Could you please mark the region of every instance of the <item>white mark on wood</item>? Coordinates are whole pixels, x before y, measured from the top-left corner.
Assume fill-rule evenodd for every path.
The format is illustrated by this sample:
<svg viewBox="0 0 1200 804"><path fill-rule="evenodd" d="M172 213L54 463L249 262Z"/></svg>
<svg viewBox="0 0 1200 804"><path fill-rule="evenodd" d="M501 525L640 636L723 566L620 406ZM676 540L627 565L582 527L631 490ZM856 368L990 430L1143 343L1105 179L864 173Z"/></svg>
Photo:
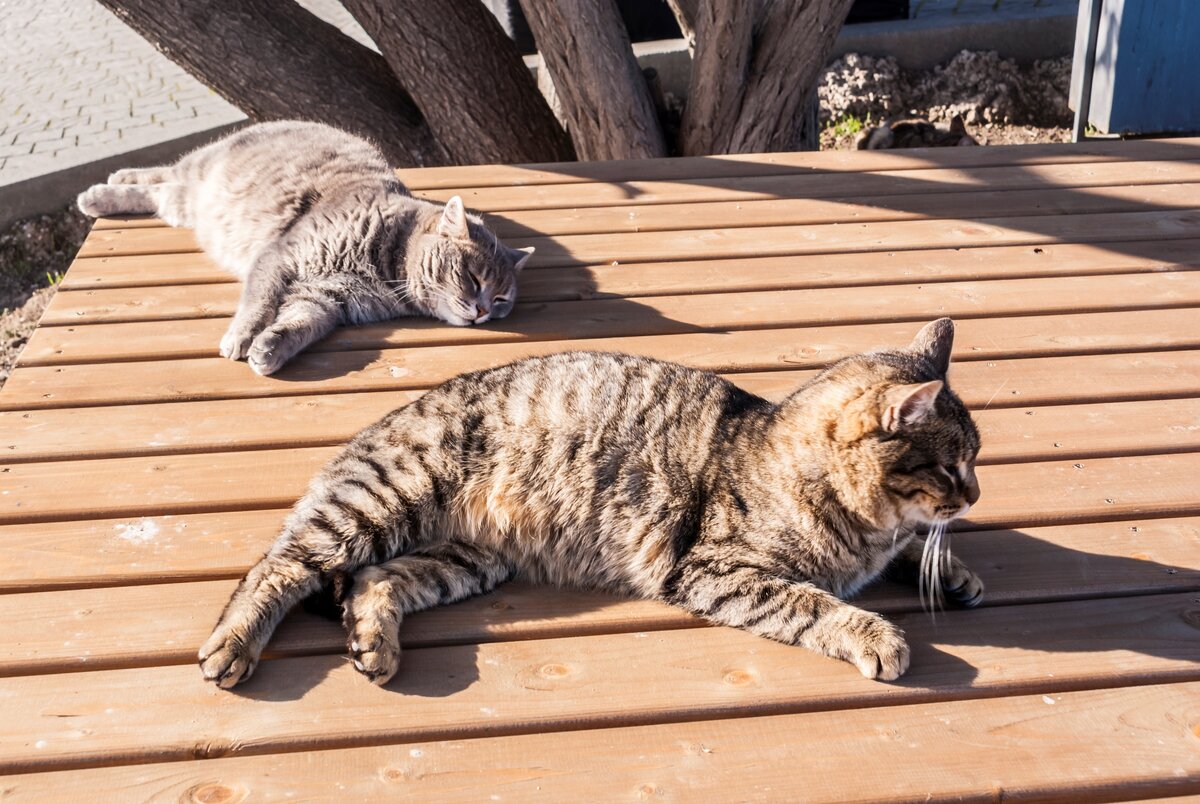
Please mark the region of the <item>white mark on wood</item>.
<svg viewBox="0 0 1200 804"><path fill-rule="evenodd" d="M135 523L119 523L113 527L117 532L117 537L133 544L147 544L160 534L160 528L154 520L148 518Z"/></svg>
<svg viewBox="0 0 1200 804"><path fill-rule="evenodd" d="M397 366L390 366L388 370L390 375L394 378L399 378L408 376L412 373L410 369Z"/></svg>
<svg viewBox="0 0 1200 804"><path fill-rule="evenodd" d="M410 756L414 758L418 758L422 756L423 752L419 749L414 748L410 750Z"/></svg>
<svg viewBox="0 0 1200 804"><path fill-rule="evenodd" d="M1053 705L1056 704L1056 700L1049 696L1043 696L1042 698L1043 702L1049 705Z"/></svg>
<svg viewBox="0 0 1200 804"><path fill-rule="evenodd" d="M47 744L46 740L38 740L35 744L35 748L42 749L46 748Z"/></svg>

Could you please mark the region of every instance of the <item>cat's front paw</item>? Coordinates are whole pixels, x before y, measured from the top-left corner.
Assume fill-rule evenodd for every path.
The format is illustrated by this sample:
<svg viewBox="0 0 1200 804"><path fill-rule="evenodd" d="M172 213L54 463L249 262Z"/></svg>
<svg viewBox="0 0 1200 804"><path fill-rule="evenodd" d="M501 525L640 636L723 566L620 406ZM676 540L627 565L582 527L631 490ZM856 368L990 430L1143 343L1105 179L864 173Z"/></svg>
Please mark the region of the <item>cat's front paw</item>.
<svg viewBox="0 0 1200 804"><path fill-rule="evenodd" d="M123 211L119 196L115 188L105 184L97 184L82 192L77 198L77 206L85 215L95 218L99 218L119 214Z"/></svg>
<svg viewBox="0 0 1200 804"><path fill-rule="evenodd" d="M902 630L879 615L858 610L843 627L847 645L847 659L853 663L866 678L890 681L898 678L909 668L910 652Z"/></svg>
<svg viewBox="0 0 1200 804"><path fill-rule="evenodd" d="M984 585L981 579L974 573L963 567L961 575L954 577L946 591L948 598L958 605L967 608L977 607L982 601L984 596Z"/></svg>
<svg viewBox="0 0 1200 804"><path fill-rule="evenodd" d="M287 362L291 355L286 354L282 348L282 339L279 333L268 328L254 338L248 350L247 361L251 369L256 373L262 376L267 376L276 372Z"/></svg>
<svg viewBox="0 0 1200 804"><path fill-rule="evenodd" d="M253 674L259 658L259 650L245 644L223 625L219 624L213 633L200 649L198 657L203 677L223 689L228 689L246 680Z"/></svg>
<svg viewBox="0 0 1200 804"><path fill-rule="evenodd" d="M379 686L384 685L398 672L401 652L398 640L377 631L372 633L364 629L356 629L360 633L352 633L350 652L355 668L371 682Z"/></svg>
<svg viewBox="0 0 1200 804"><path fill-rule="evenodd" d="M254 338L254 334L237 325L231 325L222 338L219 347L220 355L232 360L241 360L247 356Z"/></svg>

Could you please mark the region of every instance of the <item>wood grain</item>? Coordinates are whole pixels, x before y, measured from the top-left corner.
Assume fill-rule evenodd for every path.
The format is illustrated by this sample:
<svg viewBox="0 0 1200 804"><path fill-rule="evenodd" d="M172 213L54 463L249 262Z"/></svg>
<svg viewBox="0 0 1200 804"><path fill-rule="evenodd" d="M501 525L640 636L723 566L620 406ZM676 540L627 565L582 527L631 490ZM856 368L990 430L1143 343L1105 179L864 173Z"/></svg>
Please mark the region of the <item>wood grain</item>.
<svg viewBox="0 0 1200 804"><path fill-rule="evenodd" d="M0 676L190 663L235 587L233 579L0 595ZM1200 518L1181 518L970 532L955 540L954 551L983 578L987 589L984 605L1006 605L1200 590ZM682 611L662 604L514 583L486 596L408 617L400 637L406 648L694 627L702 624ZM297 611L286 622L269 646L271 657L345 653L346 636L340 624ZM149 537L141 546L140 580L155 580L154 570L205 572L201 548L161 560L162 541L179 541L169 533ZM884 582L871 587L861 596L862 606L888 614L921 610L915 589ZM9 546L3 553L19 566L32 565L33 554ZM89 568L82 571L81 582L110 583L114 581ZM257 553L241 551L243 572ZM112 561L112 538L103 541L108 562ZM82 559L88 553L81 539L74 552ZM259 540L256 549L264 550L274 531ZM35 576L45 577L45 569L29 566Z"/></svg>
<svg viewBox="0 0 1200 804"><path fill-rule="evenodd" d="M47 791L82 799L97 797L135 801L317 798L389 801L401 796L438 801L475 801L490 791L506 800L568 801L583 797L761 801L800 800L838 804L849 801L991 800L1000 796L1017 800L1090 801L1172 796L1161 803L1183 804L1196 796L1173 797L1200 790L1200 766L1189 727L1200 718L1200 683L1188 682L1111 690L1021 695L1006 698L682 723L536 735L384 745L375 747L0 776L0 783L13 802L42 802ZM1063 735L1088 735L1090 739L1063 740Z"/></svg>
<svg viewBox="0 0 1200 804"><path fill-rule="evenodd" d="M1200 614L1189 593L947 612L934 627L923 613L897 617L913 649L912 667L900 684L866 681L848 664L729 629L691 629L408 650L400 674L384 689L369 684L340 656L267 660L235 695L204 682L195 666L171 666L8 678L0 690L0 738L6 746L0 768L7 772L342 747L375 743L461 738L874 706L1197 680L1200 675L1200 646L1194 622ZM1046 677L1046 650L1055 652L1053 677Z"/></svg>

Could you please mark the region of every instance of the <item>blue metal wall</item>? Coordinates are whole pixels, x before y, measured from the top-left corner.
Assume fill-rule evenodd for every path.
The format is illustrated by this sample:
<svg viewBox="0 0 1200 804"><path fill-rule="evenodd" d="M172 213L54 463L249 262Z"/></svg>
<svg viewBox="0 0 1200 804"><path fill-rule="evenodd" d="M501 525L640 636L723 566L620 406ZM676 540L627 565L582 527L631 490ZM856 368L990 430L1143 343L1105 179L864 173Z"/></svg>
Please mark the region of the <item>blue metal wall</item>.
<svg viewBox="0 0 1200 804"><path fill-rule="evenodd" d="M1071 91L1072 104L1077 108L1087 24L1092 3L1103 2L1098 38L1089 121L1099 131L1107 133L1157 133L1177 131L1200 131L1200 0L1081 0Z"/></svg>

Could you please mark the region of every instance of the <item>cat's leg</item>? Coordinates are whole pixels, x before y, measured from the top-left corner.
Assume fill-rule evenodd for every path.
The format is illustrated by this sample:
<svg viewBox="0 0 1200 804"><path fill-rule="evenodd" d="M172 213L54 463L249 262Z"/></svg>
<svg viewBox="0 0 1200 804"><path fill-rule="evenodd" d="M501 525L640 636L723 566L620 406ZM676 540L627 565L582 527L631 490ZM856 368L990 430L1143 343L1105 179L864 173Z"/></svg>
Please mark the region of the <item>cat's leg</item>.
<svg viewBox="0 0 1200 804"><path fill-rule="evenodd" d="M981 579L959 559L951 554L948 568L944 570L942 579L944 595L957 605L968 608L976 607L982 602L984 594L984 585ZM914 537L900 550L887 569L886 576L900 582L916 586L921 583L920 572L925 541Z"/></svg>
<svg viewBox="0 0 1200 804"><path fill-rule="evenodd" d="M276 319L254 338L248 353L248 362L252 370L261 375L270 375L278 370L303 349L331 332L339 321L341 305L332 294L320 288L306 287L294 284L291 292L284 300L279 309Z"/></svg>
<svg viewBox="0 0 1200 804"><path fill-rule="evenodd" d="M387 683L398 669L400 656L399 627L405 615L483 594L511 579L515 572L515 566L495 552L460 542L452 542L410 553L381 564L364 568L355 575L352 588L344 603L344 623L347 629L349 647L356 669L374 683L380 685Z"/></svg>
<svg viewBox="0 0 1200 804"><path fill-rule="evenodd" d="M850 661L865 677L894 681L908 668L910 655L902 630L879 615L853 606L810 583L784 579L755 567L741 566L717 559L697 558L681 566L664 590L663 599L715 623L736 627L783 643L802 646L831 657Z"/></svg>
<svg viewBox="0 0 1200 804"><path fill-rule="evenodd" d="M237 309L219 345L219 351L222 356L234 360L240 360L246 357L254 340L278 315L281 302L294 275L280 258L274 247L270 247L256 259L246 278Z"/></svg>
<svg viewBox="0 0 1200 804"><path fill-rule="evenodd" d="M431 541L436 534L426 534L421 524L441 517L442 492L451 488L444 479L435 478L416 455L394 455L385 444L377 447L357 439L314 480L307 494L297 503L272 547L240 582L213 631L198 653L203 677L227 689L250 677L271 634L292 606L324 585L332 577L418 549Z"/></svg>
<svg viewBox="0 0 1200 804"><path fill-rule="evenodd" d="M169 166L162 166L158 167L119 169L108 177L107 183L111 185L130 184L152 184L168 182L172 181L174 176L174 168Z"/></svg>

